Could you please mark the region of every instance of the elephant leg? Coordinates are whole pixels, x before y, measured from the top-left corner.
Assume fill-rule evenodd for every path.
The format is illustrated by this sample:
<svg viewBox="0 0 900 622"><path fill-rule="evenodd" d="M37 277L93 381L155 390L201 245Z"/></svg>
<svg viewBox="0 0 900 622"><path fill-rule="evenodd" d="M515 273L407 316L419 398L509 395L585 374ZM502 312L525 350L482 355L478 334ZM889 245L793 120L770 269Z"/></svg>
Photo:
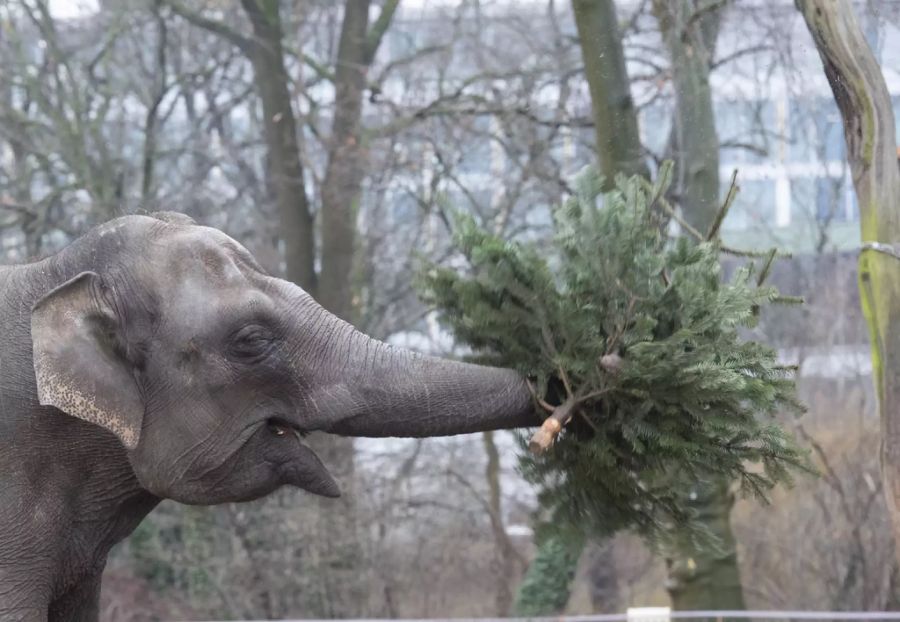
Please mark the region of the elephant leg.
<svg viewBox="0 0 900 622"><path fill-rule="evenodd" d="M52 602L49 609L48 622L99 622L99 606L102 571L86 578L63 595Z"/></svg>

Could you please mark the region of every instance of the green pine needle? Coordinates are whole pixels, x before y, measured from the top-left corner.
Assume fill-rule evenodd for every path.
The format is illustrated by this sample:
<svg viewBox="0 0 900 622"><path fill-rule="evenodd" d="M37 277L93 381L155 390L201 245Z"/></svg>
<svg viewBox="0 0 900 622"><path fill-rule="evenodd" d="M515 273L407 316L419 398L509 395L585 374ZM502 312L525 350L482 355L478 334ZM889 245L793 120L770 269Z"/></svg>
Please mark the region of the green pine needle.
<svg viewBox="0 0 900 622"><path fill-rule="evenodd" d="M460 341L472 347L481 362L513 368L533 379L538 395L555 405L567 398L566 383L581 401L575 415L550 451L538 457L524 452L519 465L526 479L537 486L546 524L591 535L632 528L654 539L673 526L695 527L683 490L689 483L718 474L737 481L744 492L763 498L778 482L790 482L791 472L808 468L805 455L772 417L779 413L803 410L796 397L793 370L780 364L772 347L740 338L740 330L756 323L759 309L780 299L775 288L764 286L750 263L725 282L721 278L719 241L668 240L662 231L664 219L654 205L665 189L665 179L654 187L637 178L617 180L616 189L603 195L599 175L589 171L577 178L575 196L555 210L555 236L550 254L530 244L505 241L478 227L470 217L458 216L454 240L471 265L466 273L428 264L420 280L424 300L435 307ZM610 370L600 364L601 358L612 353L621 357L621 364ZM763 273L767 272L775 253L764 256Z"/></svg>

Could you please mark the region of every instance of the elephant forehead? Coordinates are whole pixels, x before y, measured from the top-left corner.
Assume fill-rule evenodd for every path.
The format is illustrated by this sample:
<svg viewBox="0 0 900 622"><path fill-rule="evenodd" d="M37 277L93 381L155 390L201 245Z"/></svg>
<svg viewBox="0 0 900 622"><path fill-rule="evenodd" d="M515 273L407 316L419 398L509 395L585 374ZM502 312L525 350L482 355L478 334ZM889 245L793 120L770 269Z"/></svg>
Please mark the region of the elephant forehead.
<svg viewBox="0 0 900 622"><path fill-rule="evenodd" d="M249 252L231 238L218 230L197 226L180 228L169 234L162 243L155 247L160 260L154 263L163 267L161 275L164 289L186 285L197 287L225 288L245 283L249 277L261 274L261 270Z"/></svg>
<svg viewBox="0 0 900 622"><path fill-rule="evenodd" d="M243 258L237 243L219 232L213 230L217 235L213 236L202 232L191 232L179 234L178 239L162 247L161 270L154 278L158 281L163 305L169 313L194 317L220 313L228 308L248 305L262 295L259 285L264 280Z"/></svg>
<svg viewBox="0 0 900 622"><path fill-rule="evenodd" d="M203 269L182 271L171 285L165 289L170 293L163 298L163 307L171 319L204 319L219 318L230 314L268 305L268 296L256 286L252 280L230 266L205 267Z"/></svg>

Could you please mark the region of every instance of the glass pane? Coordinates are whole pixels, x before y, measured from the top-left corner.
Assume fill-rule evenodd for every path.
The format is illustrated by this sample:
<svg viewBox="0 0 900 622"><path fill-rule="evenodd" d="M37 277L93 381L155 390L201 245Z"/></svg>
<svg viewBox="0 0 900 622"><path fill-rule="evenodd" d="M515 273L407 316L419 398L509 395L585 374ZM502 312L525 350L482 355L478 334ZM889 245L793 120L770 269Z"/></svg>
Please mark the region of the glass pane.
<svg viewBox="0 0 900 622"><path fill-rule="evenodd" d="M744 100L738 101L724 100L716 103L715 110L717 131L722 147L720 158L722 164L750 163L751 164L762 163L770 158L774 148L773 141L776 131L774 103L768 100Z"/></svg>
<svg viewBox="0 0 900 622"><path fill-rule="evenodd" d="M727 230L738 230L752 228L760 228L767 229L776 227L776 213L775 184L773 180L753 180L741 182L739 192L723 224L723 228ZM728 189L727 184L723 184L723 198Z"/></svg>
<svg viewBox="0 0 900 622"><path fill-rule="evenodd" d="M840 114L833 98L804 98L791 101L788 128L789 162L809 162L840 161L845 158L845 145Z"/></svg>

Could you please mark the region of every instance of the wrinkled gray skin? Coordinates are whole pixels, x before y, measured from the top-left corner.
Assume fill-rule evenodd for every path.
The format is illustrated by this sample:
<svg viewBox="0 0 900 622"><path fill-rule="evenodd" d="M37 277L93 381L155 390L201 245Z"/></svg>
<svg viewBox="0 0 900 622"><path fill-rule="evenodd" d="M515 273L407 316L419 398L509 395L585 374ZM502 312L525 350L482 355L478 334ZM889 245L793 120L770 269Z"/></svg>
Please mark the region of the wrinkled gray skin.
<svg viewBox="0 0 900 622"><path fill-rule="evenodd" d="M339 495L337 485L317 457L302 442L302 433L317 430L352 436L435 436L532 425L535 417L527 385L516 373L421 356L374 341L323 310L300 288L265 274L246 250L218 230L196 226L180 215L122 217L95 229L52 258L30 265L0 268L0 621L96 621L101 575L109 549L129 534L163 497L196 505L253 500L289 484L326 497Z"/></svg>

